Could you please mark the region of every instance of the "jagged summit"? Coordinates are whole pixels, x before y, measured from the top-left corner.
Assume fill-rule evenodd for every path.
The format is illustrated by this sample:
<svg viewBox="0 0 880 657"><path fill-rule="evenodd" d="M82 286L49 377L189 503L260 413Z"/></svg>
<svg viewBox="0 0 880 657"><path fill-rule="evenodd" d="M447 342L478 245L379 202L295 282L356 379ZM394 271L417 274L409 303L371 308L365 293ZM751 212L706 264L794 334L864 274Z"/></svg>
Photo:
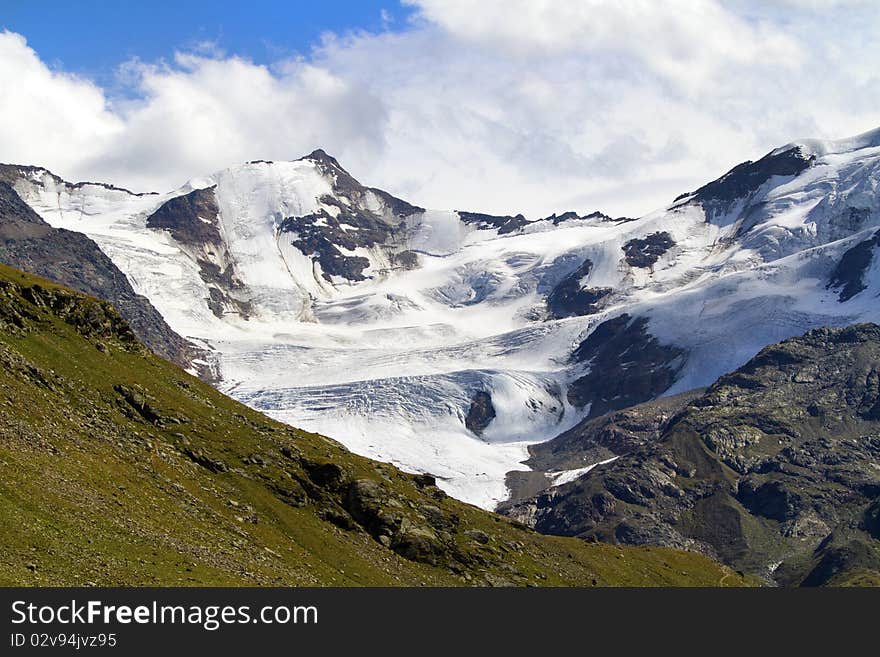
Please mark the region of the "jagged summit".
<svg viewBox="0 0 880 657"><path fill-rule="evenodd" d="M800 145L783 150L775 150L756 161L747 161L735 167L718 179L705 185L694 192L693 199L707 206L714 206L713 211L757 191L762 185L775 176L796 176L808 168L815 160L815 156L806 152Z"/></svg>
<svg viewBox="0 0 880 657"><path fill-rule="evenodd" d="M211 346L223 387L247 403L297 425L336 436L363 453L437 475L443 487L462 498L489 507L508 495L504 476L525 458L526 442L551 439L594 414L703 386L745 362L766 345L816 327L879 320L880 155L872 134L848 141L859 147L846 155L818 155L800 144L779 149L737 167L671 206L633 220L570 211L535 220L520 215L428 210L356 181L323 149L295 161L241 164L157 197L136 197L91 186L75 189L43 177L21 176L12 186L49 225L88 234L181 335L192 336Z"/></svg>
<svg viewBox="0 0 880 657"><path fill-rule="evenodd" d="M263 159L248 160L245 164L250 165L273 165L294 162L300 162L311 161L341 171L345 171L336 158L330 155L322 149L318 148L306 155L293 160L285 161L279 161ZM230 169L238 168L234 166Z"/></svg>
<svg viewBox="0 0 880 657"><path fill-rule="evenodd" d="M331 166L340 170L345 170L339 163L337 159L327 153L323 149L317 148L307 155L299 158L300 161L305 160L309 160Z"/></svg>
<svg viewBox="0 0 880 657"><path fill-rule="evenodd" d="M134 192L126 188L103 182L85 181L69 182L46 168L41 166L0 163L0 180L12 185L22 179L29 179L35 181L41 181L45 179L60 187L74 190L86 187L98 187L113 192L121 192L133 196L157 196L158 192Z"/></svg>

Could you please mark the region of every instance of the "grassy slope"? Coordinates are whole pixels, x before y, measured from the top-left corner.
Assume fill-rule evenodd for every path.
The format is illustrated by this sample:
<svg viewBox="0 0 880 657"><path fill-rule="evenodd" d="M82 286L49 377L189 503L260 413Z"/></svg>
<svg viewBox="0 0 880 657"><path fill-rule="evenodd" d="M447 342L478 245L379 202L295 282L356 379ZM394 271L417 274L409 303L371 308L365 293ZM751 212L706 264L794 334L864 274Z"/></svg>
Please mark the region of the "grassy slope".
<svg viewBox="0 0 880 657"><path fill-rule="evenodd" d="M350 453L333 441L279 424L235 402L139 346L110 306L0 265L0 545L0 585L465 585L469 584L608 585L743 585L741 576L699 555L659 548L623 548L539 535L507 520L446 497L430 483Z"/></svg>

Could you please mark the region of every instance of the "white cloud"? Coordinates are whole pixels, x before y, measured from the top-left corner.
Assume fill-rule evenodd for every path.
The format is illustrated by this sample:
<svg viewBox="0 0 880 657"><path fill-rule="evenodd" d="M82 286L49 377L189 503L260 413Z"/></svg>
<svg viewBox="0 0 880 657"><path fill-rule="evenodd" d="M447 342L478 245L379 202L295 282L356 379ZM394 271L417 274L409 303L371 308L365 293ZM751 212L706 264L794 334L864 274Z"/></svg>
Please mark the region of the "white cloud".
<svg viewBox="0 0 880 657"><path fill-rule="evenodd" d="M143 98L120 104L118 110L125 123L125 135L110 148L94 154L85 165L106 177L126 172L139 186L175 186L187 178L252 159L294 159L318 147L351 153L373 152L381 145L385 119L384 108L371 92L354 81L341 79L326 69L303 62L286 62L273 71L238 58L212 58L178 53L172 65L129 64L126 75L133 76Z"/></svg>
<svg viewBox="0 0 880 657"><path fill-rule="evenodd" d="M467 0L407 0L408 4L419 6L426 18L446 29L451 36L479 45L496 46L521 57L567 53L595 54L601 56L615 54L634 58L677 84L697 76L704 79L719 69L733 63L744 65L775 58L791 65L799 55L799 46L785 35L764 24L753 24L726 10L714 0L670 0L664 3L653 0L580 0L576 3L556 0L482 0L477 3Z"/></svg>
<svg viewBox="0 0 880 657"><path fill-rule="evenodd" d="M361 179L425 206L536 214L569 209L634 214L646 211L715 176L736 163L800 136L841 137L878 126L880 52L870 30L880 16L878 5L850 0L764 3L735 0L576 2L541 0L407 0L417 8L416 18L404 30L327 36L308 58L279 61L268 68L224 53L214 46L158 63L128 62L120 74L135 100L107 100L105 92L88 81L48 69L18 34L0 34L0 160L43 164L70 178L103 179L134 188L169 189L192 177L249 159L291 159L323 146Z"/></svg>
<svg viewBox="0 0 880 657"><path fill-rule="evenodd" d="M25 162L41 156L51 158L57 167L75 167L83 154L92 151L100 144L110 142L123 128L123 122L108 109L103 91L89 81L67 74L50 71L20 35L6 32L0 34L0 160L7 162Z"/></svg>

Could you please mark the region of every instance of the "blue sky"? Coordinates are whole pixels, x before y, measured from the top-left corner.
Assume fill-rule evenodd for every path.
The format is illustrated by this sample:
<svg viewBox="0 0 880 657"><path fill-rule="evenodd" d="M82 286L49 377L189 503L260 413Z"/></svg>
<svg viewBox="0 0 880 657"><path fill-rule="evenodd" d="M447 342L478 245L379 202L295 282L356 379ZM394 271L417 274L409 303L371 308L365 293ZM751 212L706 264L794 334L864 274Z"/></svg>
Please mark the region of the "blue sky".
<svg viewBox="0 0 880 657"><path fill-rule="evenodd" d="M5 29L25 35L29 43L51 67L76 72L109 84L118 64L135 57L147 61L170 57L175 50L194 50L203 42L211 42L229 55L237 55L265 64L290 56L306 55L324 32L344 33L355 30L378 32L388 29L403 29L412 10L393 0L254 0L240 1L218 0L153 0L142 2L103 0L3 0L0 7L0 30Z"/></svg>
<svg viewBox="0 0 880 657"><path fill-rule="evenodd" d="M334 155L357 178L423 207L541 216L568 210L635 216L654 210L744 161L799 138L842 138L880 127L880 39L880 1L871 0L693 0L672 3L637 0L313 0L188 1L0 0L0 161L45 166L68 180L101 180L139 191L172 190L190 179L253 159L293 160L319 147Z"/></svg>

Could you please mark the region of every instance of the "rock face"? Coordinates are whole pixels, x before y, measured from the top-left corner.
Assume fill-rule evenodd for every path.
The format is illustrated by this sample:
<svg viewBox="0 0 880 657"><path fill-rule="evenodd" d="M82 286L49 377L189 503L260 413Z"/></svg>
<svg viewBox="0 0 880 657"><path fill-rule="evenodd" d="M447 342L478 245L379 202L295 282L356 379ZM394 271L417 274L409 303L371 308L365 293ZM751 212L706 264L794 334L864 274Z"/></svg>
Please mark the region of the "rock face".
<svg viewBox="0 0 880 657"><path fill-rule="evenodd" d="M155 239L151 231L167 231L174 246L198 266L200 295L216 318L253 319L282 310L298 313L300 317L312 322L311 305L317 299L327 297L337 285L346 286L387 275L390 270L406 270L418 267L418 254L406 247L417 219L426 211L380 190L359 184L333 157L318 149L309 155L294 162L276 163L258 160L193 183L198 188L171 196L148 214L145 224L149 242Z"/></svg>
<svg viewBox="0 0 880 657"><path fill-rule="evenodd" d="M832 272L828 285L828 289L838 289L839 302L843 303L865 290L867 286L864 280L865 273L873 261L875 254L875 250L880 244L880 230L874 236L857 244L845 252Z"/></svg>
<svg viewBox="0 0 880 657"><path fill-rule="evenodd" d="M383 191L361 185L332 157L320 149L300 160L310 162L330 182L332 193L323 195L316 211L294 216L280 216L277 228L279 242L285 241L318 265L321 278L329 283L339 280L354 282L366 280L365 272L371 265L370 259L356 252L374 249L388 249L387 257L403 269L417 265L417 255L409 250L398 253L397 243L404 243L407 232L406 218L425 211ZM165 230L199 265L201 278L209 286L209 307L218 318L231 313L247 319L256 312L247 287L241 280L235 258L230 252L220 216L217 184L169 199L147 218L146 228ZM273 164L265 161L255 161L248 164Z"/></svg>
<svg viewBox="0 0 880 657"><path fill-rule="evenodd" d="M643 238L632 239L623 246L626 261L631 267L648 268L653 266L661 256L674 246L675 242L667 231L653 233Z"/></svg>
<svg viewBox="0 0 880 657"><path fill-rule="evenodd" d="M807 169L815 160L815 156L806 154L797 146L781 151L774 151L755 161L748 161L736 166L722 177L699 188L693 195L694 200L703 205L708 214L726 211L730 204L751 194L774 176L795 176Z"/></svg>
<svg viewBox="0 0 880 657"><path fill-rule="evenodd" d="M538 471L546 472L569 470L628 454L647 444L657 441L670 420L690 402L699 396L704 390L697 390L647 402L585 420L550 441L533 445L529 449L530 457L526 464Z"/></svg>
<svg viewBox="0 0 880 657"><path fill-rule="evenodd" d="M504 235L516 233L530 226L543 227L550 225L558 226L566 222L577 221L628 222L634 220L626 217L613 218L599 211L594 211L584 215L580 215L572 210L558 214L554 213L546 217L531 221L521 214L513 215L494 215L460 210L455 212L463 223L474 226L479 230L497 230L498 235Z"/></svg>
<svg viewBox="0 0 880 657"><path fill-rule="evenodd" d="M480 229L497 229L499 235L512 233L520 229L529 223L527 219L521 214L514 216L502 216L463 211L458 211L457 213L461 220L466 224L476 225Z"/></svg>
<svg viewBox="0 0 880 657"><path fill-rule="evenodd" d="M671 386L682 361L684 352L675 346L661 344L647 331L648 319L643 317L632 318L627 313L601 323L572 353L571 361L588 365L590 371L571 382L568 391L568 400L577 407L591 406L587 417L595 417L649 400L661 394Z"/></svg>
<svg viewBox="0 0 880 657"><path fill-rule="evenodd" d="M146 224L148 228L168 231L174 240L191 255L198 265L201 278L209 287L208 305L216 317L221 318L228 312L234 312L246 318L252 314L252 307L247 298L244 286L236 274L234 261L229 253L221 231L218 205L215 193L216 185L172 198L161 206L147 218Z"/></svg>
<svg viewBox="0 0 880 657"><path fill-rule="evenodd" d="M473 397L465 421L466 428L477 435L481 435L495 417L496 413L490 394L484 391L477 391Z"/></svg>
<svg viewBox="0 0 880 657"><path fill-rule="evenodd" d="M576 481L549 490L528 501L508 506L508 514L528 519L541 531L628 544L658 544L697 550L716 555L730 565L769 577L782 584L842 582L880 569L880 544L876 540L876 520L880 483L880 326L865 324L843 329L819 329L767 348L740 369L720 379L666 423L655 439L650 432L618 449L632 449L613 462L598 466ZM584 449L598 449L604 438L603 432L589 434Z"/></svg>
<svg viewBox="0 0 880 657"><path fill-rule="evenodd" d="M394 257L394 244L403 242L408 228L406 218L425 212L424 208L417 207L378 189L365 187L351 176L335 159L319 149L302 159L314 162L322 173L333 181L332 188L333 194L321 197L322 207L316 212L307 215L287 218L280 226L280 232L294 235L291 244L320 265L323 277L330 283L336 277L352 281L362 281L366 279L364 272L370 265L370 260L364 256L347 253L379 246L390 246ZM404 266L411 261L411 257L402 256Z"/></svg>
<svg viewBox="0 0 880 657"><path fill-rule="evenodd" d="M446 496L431 475L411 475L347 452L335 441L278 423L237 403L146 350L111 304L0 264L0 523L0 570L5 582L22 586L104 584L286 585L423 585L699 585L748 583L740 576L700 555L626 549L552 539Z"/></svg>
<svg viewBox="0 0 880 657"><path fill-rule="evenodd" d="M554 288L547 298L547 306L549 311L554 318L560 318L592 314L598 311L602 306L602 301L608 297L613 291L610 287L589 287L584 284L592 270L593 264L591 260L585 259L581 265Z"/></svg>
<svg viewBox="0 0 880 657"><path fill-rule="evenodd" d="M502 512L512 509L521 501L530 499L560 483L557 479L561 474L568 481L583 474L583 469L630 453L649 443L657 441L670 420L691 401L704 391L697 390L655 400L585 420L551 440L529 446L530 458L524 462L532 471L512 471L507 474L506 482L510 491L510 498L500 505ZM526 504L519 510L531 508ZM528 520L528 516L520 519Z"/></svg>
<svg viewBox="0 0 880 657"><path fill-rule="evenodd" d="M191 367L198 353L192 345L174 332L146 298L135 293L126 277L110 260L91 239L80 233L51 227L36 214L18 195L7 182L0 180L0 262L43 277L112 303L129 323L139 339L157 354L184 367Z"/></svg>
<svg viewBox="0 0 880 657"><path fill-rule="evenodd" d="M194 190L190 193L175 197L166 202L147 218L147 227L168 230L176 241L191 247L215 246L222 245L223 240L217 220L219 210L214 193L215 186Z"/></svg>

